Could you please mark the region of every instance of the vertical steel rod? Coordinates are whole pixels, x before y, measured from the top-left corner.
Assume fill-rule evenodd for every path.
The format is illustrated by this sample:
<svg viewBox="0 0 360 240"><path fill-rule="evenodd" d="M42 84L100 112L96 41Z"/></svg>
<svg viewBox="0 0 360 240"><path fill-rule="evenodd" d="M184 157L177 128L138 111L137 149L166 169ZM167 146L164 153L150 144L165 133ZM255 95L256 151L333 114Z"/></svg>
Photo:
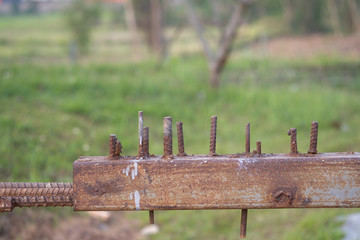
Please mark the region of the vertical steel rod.
<svg viewBox="0 0 360 240"><path fill-rule="evenodd" d="M184 145L183 130L183 122L178 122L176 123L177 127L177 131L178 145L178 156L185 156L186 154L184 149Z"/></svg>
<svg viewBox="0 0 360 240"><path fill-rule="evenodd" d="M313 123L312 121L311 129L310 146L308 153L311 154L317 154L317 148L318 132L318 123L319 122L315 121Z"/></svg>
<svg viewBox="0 0 360 240"><path fill-rule="evenodd" d="M116 145L117 139L116 134L111 134L109 138L109 157L110 159L116 157L115 150L116 152Z"/></svg>
<svg viewBox="0 0 360 240"><path fill-rule="evenodd" d="M246 238L246 234L247 222L248 209L242 209L241 214L241 220L240 237L241 239Z"/></svg>
<svg viewBox="0 0 360 240"><path fill-rule="evenodd" d="M155 224L154 214L154 210L150 210L149 213L149 220L150 224Z"/></svg>
<svg viewBox="0 0 360 240"><path fill-rule="evenodd" d="M148 158L150 154L149 153L149 127L144 127L143 130L143 153L144 157Z"/></svg>
<svg viewBox="0 0 360 240"><path fill-rule="evenodd" d="M172 148L172 118L170 117L164 117L163 120L163 126L164 150L164 157L167 157L172 156L173 153Z"/></svg>
<svg viewBox="0 0 360 240"><path fill-rule="evenodd" d="M246 131L245 138L246 138L245 149L246 153L250 153L250 123L251 122L247 123L246 127Z"/></svg>
<svg viewBox="0 0 360 240"><path fill-rule="evenodd" d="M115 155L118 157L120 157L122 152L122 146L120 141L118 139L116 142L115 151Z"/></svg>
<svg viewBox="0 0 360 240"><path fill-rule="evenodd" d="M262 154L261 149L261 141L257 141L256 143L257 145L257 154L261 155Z"/></svg>
<svg viewBox="0 0 360 240"><path fill-rule="evenodd" d="M217 116L212 116L211 119L210 139L209 155L213 156L216 155L216 140L217 122Z"/></svg>
<svg viewBox="0 0 360 240"><path fill-rule="evenodd" d="M288 135L292 136L291 137L290 152L290 154L295 155L298 153L297 148L297 130L296 128L292 128L288 131Z"/></svg>
<svg viewBox="0 0 360 240"><path fill-rule="evenodd" d="M138 157L141 158L142 158L144 154L143 151L143 113L144 112L140 111L138 113L138 132L139 142Z"/></svg>

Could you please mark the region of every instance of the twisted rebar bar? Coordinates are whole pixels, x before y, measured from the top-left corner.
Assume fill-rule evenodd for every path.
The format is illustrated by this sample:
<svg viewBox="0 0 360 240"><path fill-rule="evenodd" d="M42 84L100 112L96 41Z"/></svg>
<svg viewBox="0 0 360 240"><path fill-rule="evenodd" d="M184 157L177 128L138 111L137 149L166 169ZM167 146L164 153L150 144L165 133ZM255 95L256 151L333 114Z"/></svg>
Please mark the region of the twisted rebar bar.
<svg viewBox="0 0 360 240"><path fill-rule="evenodd" d="M11 211L15 207L38 207L73 206L73 183L60 183L54 182L50 183L46 183L14 182L0 182L0 212Z"/></svg>

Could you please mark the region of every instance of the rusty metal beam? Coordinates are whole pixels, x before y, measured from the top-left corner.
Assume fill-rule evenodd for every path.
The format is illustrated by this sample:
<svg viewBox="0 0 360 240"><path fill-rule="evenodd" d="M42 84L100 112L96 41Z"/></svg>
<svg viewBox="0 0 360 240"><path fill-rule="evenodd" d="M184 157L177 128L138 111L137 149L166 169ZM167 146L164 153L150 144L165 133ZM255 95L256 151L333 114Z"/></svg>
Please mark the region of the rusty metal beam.
<svg viewBox="0 0 360 240"><path fill-rule="evenodd" d="M177 122L178 155L173 154L172 140L172 117L163 117L164 152L162 156L151 155L149 151L149 127L144 127L143 112L139 111L139 150L137 156L129 157L122 156L122 145L114 133L109 136L109 156L80 157L73 165L73 183L0 183L0 212L10 212L15 207L40 207L73 206L75 211L114 210L148 210L150 223L155 224L155 210L220 209L242 209L241 214L240 239L246 237L248 209L285 208L351 208L360 207L360 153L317 153L318 122L312 122L311 129L310 146L307 154L299 153L297 147L297 128L291 128L288 132L290 137L290 154L266 154L262 153L260 140L256 142L256 150L250 153L250 123L246 124L245 145L245 152L240 154L216 155L217 116L212 116L211 121L209 155L187 155L185 151L182 122Z"/></svg>
<svg viewBox="0 0 360 240"><path fill-rule="evenodd" d="M295 156L290 154L264 154L260 155L243 153L244 154L208 156L174 156L170 159L165 159L160 156L153 156L146 159L138 159L134 157L123 157L116 160L108 160L108 157L82 157L74 162L74 210L79 211L108 210L159 210L182 209L256 209L279 208L306 208L339 207L349 208L360 207L360 153L299 154Z"/></svg>

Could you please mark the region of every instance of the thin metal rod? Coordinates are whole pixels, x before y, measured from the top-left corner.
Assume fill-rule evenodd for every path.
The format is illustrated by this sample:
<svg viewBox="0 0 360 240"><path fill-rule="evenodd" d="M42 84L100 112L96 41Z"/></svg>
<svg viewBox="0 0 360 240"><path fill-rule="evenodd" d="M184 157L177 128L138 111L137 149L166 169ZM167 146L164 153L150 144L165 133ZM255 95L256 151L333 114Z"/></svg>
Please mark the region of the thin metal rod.
<svg viewBox="0 0 360 240"><path fill-rule="evenodd" d="M296 128L292 128L288 131L288 135L292 136L291 137L290 152L290 154L295 155L298 153L297 148L297 130Z"/></svg>
<svg viewBox="0 0 360 240"><path fill-rule="evenodd" d="M116 157L116 145L117 139L116 134L111 134L109 138L109 158L111 159Z"/></svg>
<svg viewBox="0 0 360 240"><path fill-rule="evenodd" d="M11 212L14 207L42 207L69 206L73 206L73 183L68 183L54 182L44 183L8 182L2 182L0 185L0 212Z"/></svg>
<svg viewBox="0 0 360 240"><path fill-rule="evenodd" d="M211 119L210 140L209 155L216 155L216 140L217 122L217 116L212 116Z"/></svg>
<svg viewBox="0 0 360 240"><path fill-rule="evenodd" d="M245 139L246 137L245 149L246 153L250 153L250 122L246 124L246 128Z"/></svg>
<svg viewBox="0 0 360 240"><path fill-rule="evenodd" d="M142 158L144 154L143 149L143 113L144 112L140 111L138 113L138 134L139 142L138 157Z"/></svg>
<svg viewBox="0 0 360 240"><path fill-rule="evenodd" d="M115 155L118 157L120 157L122 152L122 146L120 141L118 139L116 142L115 153Z"/></svg>
<svg viewBox="0 0 360 240"><path fill-rule="evenodd" d="M172 156L173 153L172 148L172 118L170 117L164 117L163 120L163 126L164 150L164 157Z"/></svg>
<svg viewBox="0 0 360 240"><path fill-rule="evenodd" d="M257 153L257 154L261 155L262 154L261 149L261 141L258 141L256 142L257 146L257 151L256 149Z"/></svg>
<svg viewBox="0 0 360 240"><path fill-rule="evenodd" d="M144 127L143 130L143 151L144 157L148 157L150 155L149 152L149 127Z"/></svg>
<svg viewBox="0 0 360 240"><path fill-rule="evenodd" d="M177 131L178 145L178 156L185 156L186 154L184 149L184 145L183 130L183 122L178 122L176 123L177 127Z"/></svg>
<svg viewBox="0 0 360 240"><path fill-rule="evenodd" d="M149 220L150 224L155 224L154 211L155 210L150 210L149 213Z"/></svg>
<svg viewBox="0 0 360 240"><path fill-rule="evenodd" d="M241 214L241 220L240 237L241 239L246 238L247 221L248 209L242 209Z"/></svg>
<svg viewBox="0 0 360 240"><path fill-rule="evenodd" d="M312 121L311 129L310 146L308 153L311 154L317 154L317 148L318 132L318 123L319 122L315 121L313 123Z"/></svg>

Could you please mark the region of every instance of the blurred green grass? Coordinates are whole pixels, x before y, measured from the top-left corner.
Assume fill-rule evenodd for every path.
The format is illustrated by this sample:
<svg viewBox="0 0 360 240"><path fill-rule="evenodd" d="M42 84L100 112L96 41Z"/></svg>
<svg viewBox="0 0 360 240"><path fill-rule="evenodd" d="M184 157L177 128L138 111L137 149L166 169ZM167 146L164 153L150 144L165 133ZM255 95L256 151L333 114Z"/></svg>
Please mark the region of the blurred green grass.
<svg viewBox="0 0 360 240"><path fill-rule="evenodd" d="M252 147L258 139L262 141L263 152L289 152L289 139L286 133L290 127L297 127L299 151L304 153L308 148L311 121L319 120L319 152L358 151L360 140L360 94L360 62L356 60L322 56L305 61L297 60L288 61L253 57L232 58L223 76L221 88L214 90L209 88L206 64L203 58L195 53L175 56L160 66L155 61L145 60L135 63L125 63L126 55L119 54L120 62L92 63L91 58L107 58L96 50L89 60L79 64L71 65L66 62L66 40L66 32L62 29L59 16L51 16L43 25L39 24L45 17L29 21L6 19L0 25L0 165L0 181L72 181L72 162L82 155L107 155L108 134L116 132L124 147L124 155L135 155L137 151L137 111L144 111L145 125L150 127L150 152L156 154L162 154L162 117L170 115L174 121L183 121L186 152L203 154L208 151L210 116L218 114L218 132L217 153L235 153L244 151L245 124L250 121L252 125ZM307 209L303 210L250 210L249 215L248 239L340 239L342 235L335 217L357 210L335 209ZM219 211L172 211L156 212L156 219L162 230L152 239L237 239L239 232L240 211L234 210ZM140 217L145 225L147 219L146 212L126 214L130 218ZM35 31L40 32L45 29L58 34L39 38ZM24 61L23 54L34 51L36 55L29 55ZM21 41L27 33L27 43ZM13 24L10 29L5 22ZM56 46L53 52L49 46ZM48 57L55 60L47 62Z"/></svg>

